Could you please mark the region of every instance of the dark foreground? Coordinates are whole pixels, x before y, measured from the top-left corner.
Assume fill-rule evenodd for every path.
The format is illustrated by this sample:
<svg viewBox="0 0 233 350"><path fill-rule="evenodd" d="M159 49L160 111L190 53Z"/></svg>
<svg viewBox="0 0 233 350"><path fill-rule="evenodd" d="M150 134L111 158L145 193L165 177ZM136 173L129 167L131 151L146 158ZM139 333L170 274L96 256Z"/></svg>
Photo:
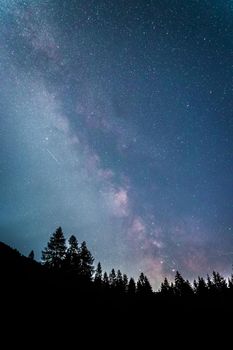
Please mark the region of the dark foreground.
<svg viewBox="0 0 233 350"><path fill-rule="evenodd" d="M71 281L70 276L52 273L36 262L17 254L8 246L1 244L0 254L1 282L1 305L2 334L14 334L8 338L8 342L16 339L27 342L32 334L35 343L32 348L39 342L47 337L55 343L64 341L78 343L83 342L87 348L93 341L109 348L124 347L124 337L133 344L145 344L152 341L152 348L156 347L157 342L175 343L179 337L181 342L184 336L194 339L200 334L208 338L219 340L220 329L224 328L225 335L229 338L232 331L233 309L233 298L230 294L204 297L192 296L186 298L182 297L165 297L156 292L149 296L127 295L122 295L108 291L98 290L93 284L82 281Z"/></svg>

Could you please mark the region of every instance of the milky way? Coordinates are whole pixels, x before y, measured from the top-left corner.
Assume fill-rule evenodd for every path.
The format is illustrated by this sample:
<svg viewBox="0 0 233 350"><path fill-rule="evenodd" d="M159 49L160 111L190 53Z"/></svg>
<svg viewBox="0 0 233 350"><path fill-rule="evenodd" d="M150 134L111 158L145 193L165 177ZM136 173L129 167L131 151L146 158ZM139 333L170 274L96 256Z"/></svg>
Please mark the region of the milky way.
<svg viewBox="0 0 233 350"><path fill-rule="evenodd" d="M38 260L50 234L61 224L66 235L76 234L80 242L85 239L97 261L101 261L104 269L118 268L132 276L137 276L141 270L146 273L156 288L164 275L172 279L177 268L187 278L205 275L215 269L226 275L230 273L233 260L233 101L233 20L232 1L159 1L103 1L99 0L59 1L29 1L0 1L0 137L1 157L0 176L1 180L0 195L0 239L27 254L34 248Z"/></svg>

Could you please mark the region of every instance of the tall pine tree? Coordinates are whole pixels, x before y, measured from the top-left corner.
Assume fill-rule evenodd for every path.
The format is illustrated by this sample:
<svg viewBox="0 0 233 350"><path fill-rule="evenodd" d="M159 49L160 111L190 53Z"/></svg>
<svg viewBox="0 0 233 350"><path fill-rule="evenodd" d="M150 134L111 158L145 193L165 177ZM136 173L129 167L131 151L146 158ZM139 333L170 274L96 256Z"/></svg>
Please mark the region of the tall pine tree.
<svg viewBox="0 0 233 350"><path fill-rule="evenodd" d="M178 271L176 271L175 278L175 293L177 296L181 296L186 297L193 295L193 290L189 281L184 279Z"/></svg>
<svg viewBox="0 0 233 350"><path fill-rule="evenodd" d="M136 292L136 287L135 280L132 278L130 278L128 286L128 290L127 291L130 296L134 296Z"/></svg>
<svg viewBox="0 0 233 350"><path fill-rule="evenodd" d="M169 282L168 283L168 279L165 277L164 281L161 283L161 287L160 289L161 295L166 296L172 296L173 294L173 289Z"/></svg>
<svg viewBox="0 0 233 350"><path fill-rule="evenodd" d="M76 274L79 275L81 270L81 266L80 249L78 245L78 242L75 236L73 235L68 239L69 246L67 250L66 257L66 268L68 271Z"/></svg>
<svg viewBox="0 0 233 350"><path fill-rule="evenodd" d="M102 286L102 269L100 261L97 265L97 269L96 270L94 279L94 283L97 289L100 289Z"/></svg>
<svg viewBox="0 0 233 350"><path fill-rule="evenodd" d="M128 288L128 278L126 274L123 274L123 288L124 292L127 292Z"/></svg>
<svg viewBox="0 0 233 350"><path fill-rule="evenodd" d="M55 269L60 269L64 266L64 262L66 255L66 249L65 238L61 227L59 227L52 235L48 243L47 242L47 246L42 252L42 260L47 267Z"/></svg>
<svg viewBox="0 0 233 350"><path fill-rule="evenodd" d="M109 284L109 280L107 272L104 272L103 279L103 286L106 291L109 290L110 286Z"/></svg>
<svg viewBox="0 0 233 350"><path fill-rule="evenodd" d="M147 276L144 275L144 273L141 273L138 280L137 285L137 294L143 296L148 296L152 294L152 288L150 283L147 277Z"/></svg>
<svg viewBox="0 0 233 350"><path fill-rule="evenodd" d="M91 253L88 249L85 240L83 243L82 241L80 252L80 275L86 279L90 281L91 281L93 273L94 273L94 267L93 265L94 259Z"/></svg>
<svg viewBox="0 0 233 350"><path fill-rule="evenodd" d="M116 286L116 276L115 269L113 268L110 273L109 276L109 283L111 288L114 289Z"/></svg>

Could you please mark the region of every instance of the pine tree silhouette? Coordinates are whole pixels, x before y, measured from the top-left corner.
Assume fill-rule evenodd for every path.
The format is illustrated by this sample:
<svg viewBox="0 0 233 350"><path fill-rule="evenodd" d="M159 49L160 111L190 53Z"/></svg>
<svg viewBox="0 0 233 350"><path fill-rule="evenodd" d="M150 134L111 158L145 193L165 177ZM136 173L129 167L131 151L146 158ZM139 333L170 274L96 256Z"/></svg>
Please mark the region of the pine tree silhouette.
<svg viewBox="0 0 233 350"><path fill-rule="evenodd" d="M184 280L184 279L178 271L177 271L175 275L175 294L178 296L184 296L184 297L193 295L193 291L190 283L188 280Z"/></svg>
<svg viewBox="0 0 233 350"><path fill-rule="evenodd" d="M136 284L134 279L132 278L130 278L128 285L128 295L133 296L136 294Z"/></svg>
<svg viewBox="0 0 233 350"><path fill-rule="evenodd" d="M100 289L102 286L103 281L102 280L102 269L100 261L97 265L97 269L96 270L94 279L94 283L97 289Z"/></svg>
<svg viewBox="0 0 233 350"><path fill-rule="evenodd" d="M77 276L81 274L81 259L80 255L81 253L80 249L78 245L78 242L75 236L73 235L69 238L68 243L69 245L66 253L66 257L65 261L66 263L66 267L67 271L68 271L74 275L78 275Z"/></svg>
<svg viewBox="0 0 233 350"><path fill-rule="evenodd" d="M116 276L115 269L113 268L110 273L109 276L109 282L111 289L114 289L116 286Z"/></svg>
<svg viewBox="0 0 233 350"><path fill-rule="evenodd" d="M103 286L106 292L107 291L108 291L110 287L109 282L109 280L107 272L104 272L103 279Z"/></svg>
<svg viewBox="0 0 233 350"><path fill-rule="evenodd" d="M122 274L120 270L117 271L116 280L116 288L117 292L122 293L124 292L123 278Z"/></svg>
<svg viewBox="0 0 233 350"><path fill-rule="evenodd" d="M65 258L66 256L66 248L64 235L61 227L59 227L52 235L48 243L47 242L47 246L42 252L42 260L46 266L50 267L48 268L60 269L63 267Z"/></svg>
<svg viewBox="0 0 233 350"><path fill-rule="evenodd" d="M220 275L220 273L213 271L213 286L215 294L223 294L225 293L227 288L227 284L225 279L224 277Z"/></svg>
<svg viewBox="0 0 233 350"><path fill-rule="evenodd" d="M148 279L147 276L144 275L144 273L141 273L138 280L137 285L137 294L141 296L148 296L152 294L152 288Z"/></svg>
<svg viewBox="0 0 233 350"><path fill-rule="evenodd" d="M205 282L204 278L198 276L198 280L196 281L195 279L193 284L194 286L194 293L199 296L206 296L208 292L208 289L206 281Z"/></svg>
<svg viewBox="0 0 233 350"><path fill-rule="evenodd" d="M165 277L164 281L161 284L160 291L161 295L166 296L166 297L169 296L173 296L174 294L174 290L173 285L169 285L171 284L169 283L167 278Z"/></svg>
<svg viewBox="0 0 233 350"><path fill-rule="evenodd" d="M83 243L82 241L80 252L80 275L86 279L86 280L91 281L93 273L94 273L94 267L93 265L94 259L91 253L88 249L85 240Z"/></svg>
<svg viewBox="0 0 233 350"><path fill-rule="evenodd" d="M128 290L128 278L126 274L123 274L123 291L126 293Z"/></svg>

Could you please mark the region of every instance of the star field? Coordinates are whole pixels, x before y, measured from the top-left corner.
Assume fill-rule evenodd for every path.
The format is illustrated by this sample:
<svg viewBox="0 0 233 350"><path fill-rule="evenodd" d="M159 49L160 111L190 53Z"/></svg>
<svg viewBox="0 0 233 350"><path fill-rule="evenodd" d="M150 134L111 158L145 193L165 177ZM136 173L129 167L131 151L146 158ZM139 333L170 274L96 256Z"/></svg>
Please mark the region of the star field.
<svg viewBox="0 0 233 350"><path fill-rule="evenodd" d="M215 269L227 276L231 271L233 252L233 158L233 12L232 1L200 1L196 0L182 1L99 1L93 0L65 1L28 1L0 1L0 141L1 153L0 178L1 184L0 239L14 246L26 254L34 247L37 259L54 229L61 224L66 235L76 234L79 240L86 240L97 261L108 271L115 266L133 277L143 270L150 278L155 288L164 276L172 278L177 269L188 278L205 275Z"/></svg>

